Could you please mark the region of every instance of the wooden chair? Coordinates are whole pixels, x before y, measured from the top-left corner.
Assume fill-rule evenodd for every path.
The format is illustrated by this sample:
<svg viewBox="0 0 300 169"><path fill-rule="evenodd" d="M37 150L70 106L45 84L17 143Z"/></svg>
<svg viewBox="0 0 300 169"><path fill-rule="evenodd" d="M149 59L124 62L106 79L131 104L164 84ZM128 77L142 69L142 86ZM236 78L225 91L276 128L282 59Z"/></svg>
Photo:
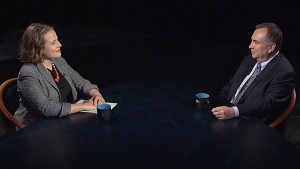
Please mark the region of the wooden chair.
<svg viewBox="0 0 300 169"><path fill-rule="evenodd" d="M19 97L17 91L17 78L12 78L3 82L0 87L0 109L2 113L4 116L3 118L4 122L4 126L6 131L6 135L8 135L15 131L17 127L21 129L25 127L25 125L23 124L18 120L14 117L14 113L18 107L19 101Z"/></svg>
<svg viewBox="0 0 300 169"><path fill-rule="evenodd" d="M296 92L295 87L292 92L290 101L287 107L281 115L274 121L270 124L269 123L269 127L276 129L276 130L284 136L285 136L287 128L289 118L294 109L296 101Z"/></svg>

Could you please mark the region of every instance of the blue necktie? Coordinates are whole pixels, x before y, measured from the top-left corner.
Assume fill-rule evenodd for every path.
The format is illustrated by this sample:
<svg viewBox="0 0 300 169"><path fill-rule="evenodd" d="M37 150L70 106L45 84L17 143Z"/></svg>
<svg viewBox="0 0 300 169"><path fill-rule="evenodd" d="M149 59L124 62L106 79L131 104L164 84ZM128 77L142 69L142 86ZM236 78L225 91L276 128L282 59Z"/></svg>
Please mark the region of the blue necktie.
<svg viewBox="0 0 300 169"><path fill-rule="evenodd" d="M254 80L256 77L261 71L261 62L258 62L258 63L255 70L251 76L243 86L239 92L236 96L236 97L233 98L232 103L236 105L244 93Z"/></svg>

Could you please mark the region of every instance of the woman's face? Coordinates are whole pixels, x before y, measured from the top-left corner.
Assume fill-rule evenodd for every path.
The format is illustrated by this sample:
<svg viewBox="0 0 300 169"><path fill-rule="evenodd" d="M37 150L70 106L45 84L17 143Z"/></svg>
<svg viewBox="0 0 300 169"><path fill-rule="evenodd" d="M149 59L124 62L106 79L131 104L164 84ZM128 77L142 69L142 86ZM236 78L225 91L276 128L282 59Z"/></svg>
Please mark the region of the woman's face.
<svg viewBox="0 0 300 169"><path fill-rule="evenodd" d="M61 56L61 52L60 47L62 46L60 42L59 43L58 38L55 31L53 30L52 30L48 32L44 35L45 45L45 46L43 50L43 54L45 58L46 59L50 59L57 58Z"/></svg>

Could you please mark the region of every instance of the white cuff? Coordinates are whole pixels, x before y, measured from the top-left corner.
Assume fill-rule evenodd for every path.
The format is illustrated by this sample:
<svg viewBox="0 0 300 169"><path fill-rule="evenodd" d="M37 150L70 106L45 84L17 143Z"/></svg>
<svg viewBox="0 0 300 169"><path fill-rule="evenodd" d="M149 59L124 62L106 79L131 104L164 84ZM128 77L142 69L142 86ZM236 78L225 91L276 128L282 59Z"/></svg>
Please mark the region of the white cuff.
<svg viewBox="0 0 300 169"><path fill-rule="evenodd" d="M234 109L235 117L239 117L239 111L237 107L235 106L232 108Z"/></svg>

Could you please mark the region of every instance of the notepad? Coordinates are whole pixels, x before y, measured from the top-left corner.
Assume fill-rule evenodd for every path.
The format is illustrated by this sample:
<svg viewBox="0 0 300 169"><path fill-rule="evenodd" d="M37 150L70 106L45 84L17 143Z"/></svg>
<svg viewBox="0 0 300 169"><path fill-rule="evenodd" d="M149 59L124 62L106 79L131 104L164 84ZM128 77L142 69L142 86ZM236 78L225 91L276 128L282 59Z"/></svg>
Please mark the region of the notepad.
<svg viewBox="0 0 300 169"><path fill-rule="evenodd" d="M80 112L83 112L92 113L97 114L97 109L93 109L91 110L84 110ZM112 110L117 104L118 103L106 102L105 103L110 105L111 107ZM83 103L89 100L80 99L82 100L80 100L75 104L81 103Z"/></svg>

